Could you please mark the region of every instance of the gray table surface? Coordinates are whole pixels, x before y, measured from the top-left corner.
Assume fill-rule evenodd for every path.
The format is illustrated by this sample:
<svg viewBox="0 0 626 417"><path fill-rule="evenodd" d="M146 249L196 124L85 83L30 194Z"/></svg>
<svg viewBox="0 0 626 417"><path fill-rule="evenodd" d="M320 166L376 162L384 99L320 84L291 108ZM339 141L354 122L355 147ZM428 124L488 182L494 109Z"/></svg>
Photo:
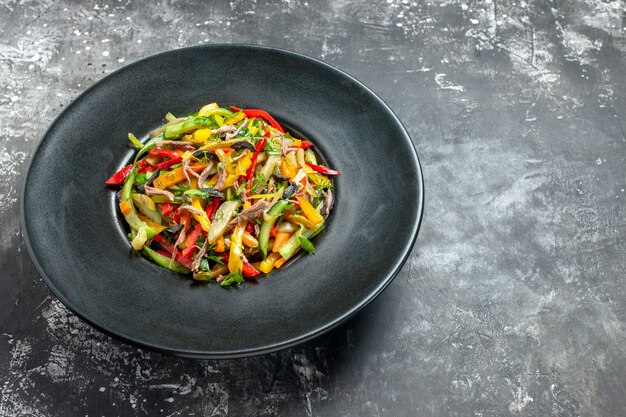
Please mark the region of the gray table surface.
<svg viewBox="0 0 626 417"><path fill-rule="evenodd" d="M89 415L384 416L626 415L626 334L624 277L626 270L626 133L626 6L621 0L533 1L516 0L358 1L151 2L125 0L97 2L0 0L0 415L65 416ZM376 91L400 117L413 139L424 168L426 191L425 220L411 257L390 287L355 319L318 339L279 353L241 360L203 361L176 358L137 349L107 337L81 321L55 299L36 272L25 249L19 222L20 187L29 158L50 121L78 94L110 72L145 56L179 47L220 42L239 42L281 47L317 57L352 74Z"/></svg>

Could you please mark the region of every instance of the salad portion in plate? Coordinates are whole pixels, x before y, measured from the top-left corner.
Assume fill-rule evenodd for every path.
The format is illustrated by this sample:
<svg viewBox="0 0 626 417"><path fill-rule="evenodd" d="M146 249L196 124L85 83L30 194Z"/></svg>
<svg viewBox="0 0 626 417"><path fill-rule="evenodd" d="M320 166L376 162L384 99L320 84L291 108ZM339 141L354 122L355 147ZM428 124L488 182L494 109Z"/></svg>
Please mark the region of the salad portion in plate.
<svg viewBox="0 0 626 417"><path fill-rule="evenodd" d="M323 229L333 205L332 178L342 173L324 166L312 142L294 137L264 110L220 107L217 103L209 103L195 113L182 118L167 114L161 127L151 132L149 140L143 143L129 132L129 141L137 150L134 160L106 180L106 184L119 189L117 194L119 209L129 228L128 236L133 249L162 267L178 273L189 274L197 281L216 281L223 287L251 280L279 268L301 250L315 254L313 240Z"/></svg>

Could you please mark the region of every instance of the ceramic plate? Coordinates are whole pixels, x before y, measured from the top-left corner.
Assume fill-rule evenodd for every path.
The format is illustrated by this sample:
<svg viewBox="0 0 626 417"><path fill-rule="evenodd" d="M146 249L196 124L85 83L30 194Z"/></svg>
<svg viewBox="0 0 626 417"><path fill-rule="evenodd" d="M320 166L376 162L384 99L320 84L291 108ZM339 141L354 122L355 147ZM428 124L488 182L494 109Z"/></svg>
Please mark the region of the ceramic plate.
<svg viewBox="0 0 626 417"><path fill-rule="evenodd" d="M73 101L48 129L34 155L24 185L22 208L23 230L29 252L41 276L55 295L73 312L100 330L142 347L178 355L207 358L242 357L274 351L308 340L340 324L375 298L393 279L407 258L418 234L423 204L423 181L416 151L405 129L387 105L364 85L347 74L320 61L296 53L264 47L233 45L213 45L176 50L156 55L127 66L101 80ZM143 257L131 255L130 246L117 211L114 193L103 182L132 157L126 133L144 134L153 129L168 111L178 115L191 113L212 100L224 105L265 109L281 123L314 142L328 165L344 173L335 180L336 201L327 228L316 240L316 254L304 256L261 279L259 284L226 289L214 283L202 284L162 269Z"/></svg>

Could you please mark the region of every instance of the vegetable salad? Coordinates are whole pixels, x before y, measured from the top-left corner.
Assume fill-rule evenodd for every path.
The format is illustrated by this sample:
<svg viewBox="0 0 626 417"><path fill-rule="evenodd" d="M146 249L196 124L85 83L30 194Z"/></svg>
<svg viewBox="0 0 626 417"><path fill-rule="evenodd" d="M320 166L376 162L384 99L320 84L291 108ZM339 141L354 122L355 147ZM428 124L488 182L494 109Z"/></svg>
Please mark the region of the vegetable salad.
<svg viewBox="0 0 626 417"><path fill-rule="evenodd" d="M268 113L259 109L224 108L212 103L201 108L196 114L180 118L168 113L161 127L150 133L150 138L145 144L129 133L130 144L138 149L134 161L110 177L105 184L122 188L118 193L119 208L130 228L129 237L133 248L162 267L179 273L190 274L198 281L217 280L223 287L250 280L279 268L300 250L315 253L313 238L322 231L333 204L332 177L341 173L322 165L313 149L312 142L293 137Z"/></svg>

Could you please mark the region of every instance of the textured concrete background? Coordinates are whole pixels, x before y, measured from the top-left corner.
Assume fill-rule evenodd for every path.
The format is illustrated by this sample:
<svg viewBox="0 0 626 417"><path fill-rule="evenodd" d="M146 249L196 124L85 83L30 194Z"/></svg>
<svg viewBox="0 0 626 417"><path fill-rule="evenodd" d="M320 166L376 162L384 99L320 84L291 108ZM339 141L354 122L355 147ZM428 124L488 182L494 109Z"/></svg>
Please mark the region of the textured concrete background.
<svg viewBox="0 0 626 417"><path fill-rule="evenodd" d="M623 1L432 0L334 1L174 2L108 1L104 2L0 0L0 393L0 415L65 416L93 415L380 416L626 415L626 256L625 167L626 147L626 11ZM387 291L351 322L323 337L283 352L245 360L201 361L175 358L136 349L106 337L85 324L54 299L34 269L20 235L18 199L26 161L49 123L76 95L109 72L148 55L178 47L215 42L241 42L283 47L319 58L354 75L375 90L396 111L413 138L424 166L427 195L424 224L410 259Z"/></svg>

